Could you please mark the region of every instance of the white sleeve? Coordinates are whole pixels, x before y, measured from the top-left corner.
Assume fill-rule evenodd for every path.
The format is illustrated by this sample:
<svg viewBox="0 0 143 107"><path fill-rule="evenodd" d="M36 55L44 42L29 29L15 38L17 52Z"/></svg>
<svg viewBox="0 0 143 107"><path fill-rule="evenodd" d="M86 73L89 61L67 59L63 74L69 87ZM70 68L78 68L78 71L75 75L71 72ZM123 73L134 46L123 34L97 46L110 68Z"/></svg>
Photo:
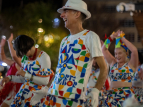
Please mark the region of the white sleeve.
<svg viewBox="0 0 143 107"><path fill-rule="evenodd" d="M49 82L51 76L54 75L52 71L51 71L50 67L51 69L51 61L49 55L47 53L43 52L39 59L38 58L39 63L41 66L40 72L44 72L48 75L45 75L45 76L41 74L40 76L33 76L33 78L32 82L33 82L40 85L47 85ZM25 77L26 78L30 80L32 75L26 72ZM52 72L52 73L48 74L47 72L50 72L48 71L49 69L51 73Z"/></svg>
<svg viewBox="0 0 143 107"><path fill-rule="evenodd" d="M87 36L86 43L89 50L92 58L96 57L103 56L102 50L101 47L101 43L98 35L95 33L91 31L90 31L88 35Z"/></svg>
<svg viewBox="0 0 143 107"><path fill-rule="evenodd" d="M39 85L45 85L45 86L49 83L50 75L49 77L45 77L33 76L33 78L32 82L33 82ZM26 72L25 77L26 78L30 80L30 79L32 75Z"/></svg>
<svg viewBox="0 0 143 107"><path fill-rule="evenodd" d="M12 75L12 79L11 81L18 83L24 83L25 82L25 78L21 76L18 76ZM10 79L11 77L10 76L6 76Z"/></svg>
<svg viewBox="0 0 143 107"><path fill-rule="evenodd" d="M38 60L40 64L42 69L48 68L51 69L51 61L49 55L45 52L43 53L42 54L39 60Z"/></svg>

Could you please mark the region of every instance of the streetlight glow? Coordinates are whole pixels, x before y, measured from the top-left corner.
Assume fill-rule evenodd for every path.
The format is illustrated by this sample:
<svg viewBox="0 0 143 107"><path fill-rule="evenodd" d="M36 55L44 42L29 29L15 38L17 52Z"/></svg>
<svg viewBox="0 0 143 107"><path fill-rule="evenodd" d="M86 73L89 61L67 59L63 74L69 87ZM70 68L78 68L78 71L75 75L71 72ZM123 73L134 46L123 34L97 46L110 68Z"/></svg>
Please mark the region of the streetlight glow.
<svg viewBox="0 0 143 107"><path fill-rule="evenodd" d="M49 38L46 34L44 37L45 42L46 41L50 40L49 39Z"/></svg>
<svg viewBox="0 0 143 107"><path fill-rule="evenodd" d="M6 39L6 36L4 35L2 35L2 39Z"/></svg>
<svg viewBox="0 0 143 107"><path fill-rule="evenodd" d="M44 30L42 28L38 28L38 30L36 30L40 33L42 33Z"/></svg>
<svg viewBox="0 0 143 107"><path fill-rule="evenodd" d="M35 48L38 48L40 46L37 44L35 44Z"/></svg>
<svg viewBox="0 0 143 107"><path fill-rule="evenodd" d="M3 66L7 66L7 64L3 62L2 65Z"/></svg>
<svg viewBox="0 0 143 107"><path fill-rule="evenodd" d="M38 22L41 23L42 23L42 19L39 19Z"/></svg>

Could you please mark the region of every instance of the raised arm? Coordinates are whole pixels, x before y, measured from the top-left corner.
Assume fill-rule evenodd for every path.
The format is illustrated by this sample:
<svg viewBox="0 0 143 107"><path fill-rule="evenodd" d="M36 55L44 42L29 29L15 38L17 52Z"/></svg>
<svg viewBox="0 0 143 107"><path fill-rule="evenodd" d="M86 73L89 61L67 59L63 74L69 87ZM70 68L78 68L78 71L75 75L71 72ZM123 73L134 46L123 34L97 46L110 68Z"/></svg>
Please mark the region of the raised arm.
<svg viewBox="0 0 143 107"><path fill-rule="evenodd" d="M130 65L128 66L131 66L135 68L135 70L138 66L139 61L138 56L138 52L136 47L130 42L125 38L123 36L121 39L124 44L125 42L125 44L131 52L131 57L128 64ZM123 33L122 30L121 33Z"/></svg>
<svg viewBox="0 0 143 107"><path fill-rule="evenodd" d="M14 63L14 61L6 57L4 50L4 46L5 46L6 39L2 38L0 45L0 56L2 61L6 63L10 66Z"/></svg>
<svg viewBox="0 0 143 107"><path fill-rule="evenodd" d="M112 41L117 34L118 30L117 32L111 34L109 38L106 39L102 47L102 50L104 57L109 65L112 66L114 66L112 65L116 63L116 60L114 56L109 52L108 48L110 45ZM109 41L111 42L108 42Z"/></svg>
<svg viewBox="0 0 143 107"><path fill-rule="evenodd" d="M20 66L21 66L21 58L16 55L16 52L13 48L12 42L13 38L13 34L11 32L11 35L7 41L8 43L9 48L11 55L11 56L16 63Z"/></svg>

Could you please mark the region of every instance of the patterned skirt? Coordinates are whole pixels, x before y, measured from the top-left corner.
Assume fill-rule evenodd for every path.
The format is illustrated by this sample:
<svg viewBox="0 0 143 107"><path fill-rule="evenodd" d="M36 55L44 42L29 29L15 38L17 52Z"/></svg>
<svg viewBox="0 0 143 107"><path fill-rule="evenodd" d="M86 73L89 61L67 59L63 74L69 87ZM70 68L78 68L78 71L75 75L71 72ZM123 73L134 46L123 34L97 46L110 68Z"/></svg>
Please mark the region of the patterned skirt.
<svg viewBox="0 0 143 107"><path fill-rule="evenodd" d="M28 81L24 83L21 87L19 91L16 95L12 102L10 107L37 107L35 106L30 105L30 101L33 95L32 92L38 90L39 90L43 87L42 86L36 85L31 82Z"/></svg>
<svg viewBox="0 0 143 107"><path fill-rule="evenodd" d="M79 100L78 98L78 100L72 99L61 97L51 95L47 95L46 98L41 99L41 103L40 101L37 105L36 103L36 107L86 107L84 105L84 101L83 100Z"/></svg>
<svg viewBox="0 0 143 107"><path fill-rule="evenodd" d="M142 104L143 104L143 88L135 87L133 87L135 94L136 97L138 101Z"/></svg>
<svg viewBox="0 0 143 107"><path fill-rule="evenodd" d="M122 104L125 100L130 94L134 94L134 92L133 88L129 87L124 87L122 88L114 88L108 92L107 99L105 101L105 105L102 107L122 107Z"/></svg>

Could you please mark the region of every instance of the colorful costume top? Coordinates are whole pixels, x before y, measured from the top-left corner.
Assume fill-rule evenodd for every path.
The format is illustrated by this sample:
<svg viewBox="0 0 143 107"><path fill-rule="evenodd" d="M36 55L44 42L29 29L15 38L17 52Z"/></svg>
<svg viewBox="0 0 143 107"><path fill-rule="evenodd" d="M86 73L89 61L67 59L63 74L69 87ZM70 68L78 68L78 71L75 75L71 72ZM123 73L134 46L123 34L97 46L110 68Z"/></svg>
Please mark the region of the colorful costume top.
<svg viewBox="0 0 143 107"><path fill-rule="evenodd" d="M4 85L4 86L0 91L0 106L3 101L4 100L5 100L7 96L8 96L11 91L11 89L12 91L15 86L16 88L15 92L16 94L19 90L22 84L20 83L9 82ZM17 69L15 65L17 63L13 63L10 67L8 71L7 70L7 75L5 76L11 75L15 75L17 71ZM10 99L9 98L9 100L10 100Z"/></svg>
<svg viewBox="0 0 143 107"><path fill-rule="evenodd" d="M96 85L97 81L100 71L100 69L95 69L97 70L92 69L90 75L89 80L87 86L87 90L92 88Z"/></svg>
<svg viewBox="0 0 143 107"><path fill-rule="evenodd" d="M127 97L129 97L130 94L134 94L134 91L132 87L124 87L120 88L113 88L108 92L107 99L105 101L105 106L103 107L122 107L122 105L124 101ZM134 74L132 69L129 67L128 63L126 63L120 68L118 68L118 63L115 63L111 69L110 74L109 72L109 76L112 82L113 81L117 81L128 82L132 82L133 77L133 73Z"/></svg>
<svg viewBox="0 0 143 107"><path fill-rule="evenodd" d="M89 75L90 77L90 74L92 66L92 58L94 57L103 56L101 48L101 44L98 35L91 31L85 30L77 34L66 37L62 40L60 48L59 57L58 63L54 80L51 85L48 92L50 94L62 97L76 99L84 99L85 94L87 86Z"/></svg>
<svg viewBox="0 0 143 107"><path fill-rule="evenodd" d="M48 77L49 77L54 74L53 73L50 69L51 65L50 59L49 57L45 52L41 51L39 55L36 59L37 60L30 61L29 62L28 57L24 56L22 59L22 64L21 64L23 68L24 71L29 73L33 75L34 76L43 77L41 78ZM24 83L21 87L19 91L16 95L13 102L12 101L11 107L16 107L14 106L22 107L26 107L31 106L30 103L30 102L32 95L32 91L39 90L41 89L43 85L41 84L34 83L34 82L29 80L25 78L25 82ZM47 81L47 85L48 83L50 81Z"/></svg>
<svg viewBox="0 0 143 107"><path fill-rule="evenodd" d="M133 81L138 82L142 82L142 81L139 77L138 72L139 72L142 67L143 69L143 65L140 65L134 75Z"/></svg>
<svg viewBox="0 0 143 107"><path fill-rule="evenodd" d="M132 83L133 88L137 99L141 104L143 101L143 80L140 79L138 73L141 69L142 68L143 70L143 64L141 65L140 65L135 73Z"/></svg>
<svg viewBox="0 0 143 107"><path fill-rule="evenodd" d="M127 82L131 82L133 78L133 74L134 74L132 69L128 66L128 63L126 63L120 68L118 68L118 63L115 63L111 69L109 75L109 76L112 82L113 81L118 81Z"/></svg>
<svg viewBox="0 0 143 107"><path fill-rule="evenodd" d="M98 77L100 73L100 69L96 69L95 71L94 67L91 71L89 79L87 86L87 96L89 92L90 93L92 88L94 88L97 82ZM105 100L105 98L107 95L106 96L107 91L105 90L108 90L110 86L109 84L109 80L107 78L106 81L101 90L99 93L99 100L98 107L103 107L103 104ZM91 104L91 100L93 99L90 98L89 97L85 103L85 106L88 107L92 107Z"/></svg>
<svg viewBox="0 0 143 107"><path fill-rule="evenodd" d="M90 89L94 88L97 82L98 77L100 72L100 69L95 69L97 70L92 69L90 75L89 80L87 86L87 90ZM110 86L109 84L110 80L108 79L107 78L103 87L104 89L105 87L107 91L108 90Z"/></svg>

